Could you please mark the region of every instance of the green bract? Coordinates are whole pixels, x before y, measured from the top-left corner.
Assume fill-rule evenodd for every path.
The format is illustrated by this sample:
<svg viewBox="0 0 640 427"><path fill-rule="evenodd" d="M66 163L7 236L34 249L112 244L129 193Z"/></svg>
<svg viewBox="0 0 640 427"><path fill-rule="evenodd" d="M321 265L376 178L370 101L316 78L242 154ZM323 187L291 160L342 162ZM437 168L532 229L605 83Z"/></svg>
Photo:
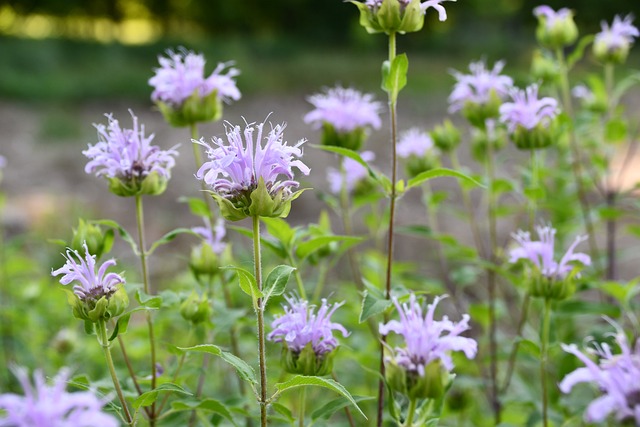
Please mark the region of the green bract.
<svg viewBox="0 0 640 427"><path fill-rule="evenodd" d="M513 134L511 134L511 138L518 149L525 150L539 149L547 147L553 144L556 141L555 120L548 127L541 124L538 125L532 129L528 129L522 126L518 126Z"/></svg>
<svg viewBox="0 0 640 427"><path fill-rule="evenodd" d="M444 369L439 359L436 359L425 366L425 371L423 376L414 371L408 371L403 367L398 365L395 360L391 360L386 364L385 373L388 385L393 390L411 399L430 399L437 400L443 397L451 382L455 376Z"/></svg>
<svg viewBox="0 0 640 427"><path fill-rule="evenodd" d="M113 243L114 233L112 229L103 232L100 226L87 222L80 218L77 229L73 229L73 235L70 247L76 251L83 251L83 245L85 241L90 253L95 255L98 259L103 255L109 252Z"/></svg>
<svg viewBox="0 0 640 427"><path fill-rule="evenodd" d="M370 33L378 33L383 32L387 34L414 32L421 30L424 23L424 13L421 9L420 4L420 0L412 0L406 7L402 8L399 0L384 0L378 10L374 12L371 8L364 3L356 1L350 1L357 6L360 12L360 24Z"/></svg>
<svg viewBox="0 0 640 427"><path fill-rule="evenodd" d="M223 110L223 105L222 101L218 96L218 92L214 90L206 96L202 97L197 89L181 105L176 106L160 101L155 102L157 106L169 124L176 127L184 127L192 125L192 124L219 120L222 116Z"/></svg>
<svg viewBox="0 0 640 427"><path fill-rule="evenodd" d="M313 349L313 343L309 342L301 351L297 353L291 350L284 344L281 359L282 363L285 370L290 373L308 376L323 376L328 375L332 372L333 366L333 359L336 352L337 348L330 352L320 355L316 355Z"/></svg>
<svg viewBox="0 0 640 427"><path fill-rule="evenodd" d="M197 324L208 320L212 312L209 301L206 295L200 297L193 291L190 296L180 305L180 314L184 319L193 323Z"/></svg>
<svg viewBox="0 0 640 427"><path fill-rule="evenodd" d="M443 152L448 152L453 150L457 147L461 140L460 132L452 123L449 119L446 119L442 125L436 125L431 134L431 136L435 145Z"/></svg>
<svg viewBox="0 0 640 427"><path fill-rule="evenodd" d="M129 197L141 195L160 195L166 190L168 179L162 177L158 172L151 172L141 180L131 179L126 182L121 179L116 177L108 178L109 184L109 190L115 195L123 197Z"/></svg>
<svg viewBox="0 0 640 427"><path fill-rule="evenodd" d="M367 130L363 127L357 128L351 131L345 132L340 132L336 130L334 126L327 122L324 122L322 128L322 138L321 143L323 145L340 147L356 151L360 150L367 136Z"/></svg>
<svg viewBox="0 0 640 427"><path fill-rule="evenodd" d="M129 304L129 299L123 285L119 285L115 293L107 296L103 296L97 300L89 298L83 301L71 291L65 290L67 294L67 299L72 308L74 317L96 323L101 320L108 320L114 318L123 314Z"/></svg>

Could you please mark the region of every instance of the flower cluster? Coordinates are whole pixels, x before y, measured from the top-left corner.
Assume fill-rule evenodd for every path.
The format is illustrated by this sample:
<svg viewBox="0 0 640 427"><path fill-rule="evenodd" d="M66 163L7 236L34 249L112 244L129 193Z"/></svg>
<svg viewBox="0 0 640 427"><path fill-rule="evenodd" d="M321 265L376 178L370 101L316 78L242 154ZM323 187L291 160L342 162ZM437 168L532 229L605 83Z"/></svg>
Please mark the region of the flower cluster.
<svg viewBox="0 0 640 427"><path fill-rule="evenodd" d="M565 8L555 11L550 7L546 5L542 5L534 8L533 12L540 22L536 32L536 36L541 44L551 49L555 49L570 45L575 42L578 36L578 29L573 19L573 12L569 9Z"/></svg>
<svg viewBox="0 0 640 427"><path fill-rule="evenodd" d="M614 414L618 421L631 420L636 425L640 425L640 365L640 341L637 340L633 349L629 344L623 331L619 330L615 336L616 342L620 348L621 354L614 354L608 344L604 343L595 346L595 349L590 351L600 359L598 364L579 350L576 345L562 345L563 350L574 355L583 362L585 366L577 369L566 376L558 386L563 393L569 393L575 384L583 382L591 382L596 384L603 395L590 403L584 415L586 422L603 422L610 414Z"/></svg>
<svg viewBox="0 0 640 427"><path fill-rule="evenodd" d="M129 196L141 194L159 194L163 192L170 177L170 172L175 164L174 157L179 154L174 148L167 150L162 150L157 146L151 145L154 135L145 136L144 125L138 125L138 118L129 109L133 122L133 129L121 128L119 123L111 114L106 115L109 125L95 124L98 134L99 142L93 146L89 144L88 149L83 151L84 155L90 159L85 168L85 173L94 173L98 176L105 176L109 181L111 191L120 196Z"/></svg>
<svg viewBox="0 0 640 427"><path fill-rule="evenodd" d="M116 427L120 425L116 418L102 411L106 402L102 401L90 391L71 393L65 391L71 373L65 369L61 370L54 379L52 385L48 385L42 372L37 370L34 374L34 383L32 384L26 368L17 367L12 370L24 390L24 396L9 393L0 395L0 426L13 427L92 427L98 425L104 427Z"/></svg>
<svg viewBox="0 0 640 427"><path fill-rule="evenodd" d="M500 107L500 121L506 125L512 139L518 148L530 149L546 147L553 142L552 125L559 111L557 102L554 98L548 97L538 98L538 86L534 84L524 89L512 88L510 94L513 102L505 102Z"/></svg>
<svg viewBox="0 0 640 427"><path fill-rule="evenodd" d="M305 123L310 124L317 129L323 128L322 144L331 145L357 150L361 147L369 128L378 129L382 125L379 115L383 105L376 101L372 94L364 94L352 88L345 88L338 86L334 88L325 89L324 93L319 93L311 96L307 100L316 108L305 115L304 119Z"/></svg>
<svg viewBox="0 0 640 427"><path fill-rule="evenodd" d="M284 124L273 127L264 138L266 143L262 145L264 124L247 124L244 130L227 122L226 129L227 144L219 137L212 137L213 146L202 140L193 142L204 146L209 159L197 170L196 177L204 181L213 191L213 195L220 207L225 218L234 221L250 216L277 217L288 215L291 201L299 195L301 191L293 192L300 184L294 180L294 167L307 176L310 170L299 158L302 154L301 145L307 140L301 139L295 146L290 146L283 140ZM257 129L257 134L254 141L254 133Z"/></svg>
<svg viewBox="0 0 640 427"><path fill-rule="evenodd" d="M333 335L334 330L340 331L345 338L350 334L341 324L331 322L331 315L344 303L334 303L331 307L324 298L318 311L306 301L289 295L286 299L288 305L283 306L285 313L274 320L272 324L273 331L266 337L273 342L284 342L286 346L284 355L284 364L289 372L310 375L324 375L331 371L331 360L330 355L338 346L338 341Z"/></svg>
<svg viewBox="0 0 640 427"><path fill-rule="evenodd" d="M424 26L424 16L428 8L433 8L438 12L440 21L445 21L447 18L446 10L440 3L447 0L367 0L363 2L353 0L350 2L357 6L360 12L360 24L370 33L376 33L383 32L387 34L414 32L418 31Z"/></svg>
<svg viewBox="0 0 640 427"><path fill-rule="evenodd" d="M189 263L191 270L198 280L202 276L212 278L220 273L221 258L228 245L223 240L226 234L226 230L224 222L221 218L216 221L215 225L212 225L211 221L208 217L204 217L205 226L197 227L193 227L191 230L202 238L200 245L194 247L192 250Z"/></svg>
<svg viewBox="0 0 640 427"><path fill-rule="evenodd" d="M111 272L107 273L108 268L115 265L116 261L112 259L104 262L96 272L96 256L89 253L86 241L83 245L85 252L84 258L78 251L68 249L64 256L66 260L65 265L56 270L52 270L52 276L62 276L59 282L63 285L74 283L73 289L76 299L72 304L74 315L79 318L86 320L97 321L103 318L110 318L120 315L128 305L128 297L122 286L125 282L124 278L118 274Z"/></svg>
<svg viewBox="0 0 640 427"><path fill-rule="evenodd" d="M597 58L604 62L613 62L622 63L626 60L629 50L635 39L640 36L639 30L632 23L633 19L633 15L628 15L623 19L616 15L610 27L604 20L601 24L602 31L596 35L593 47L594 53Z"/></svg>
<svg viewBox="0 0 640 427"><path fill-rule="evenodd" d="M500 74L505 66L503 61L498 61L490 71L483 60L469 64L470 74L463 74L454 70L453 75L457 81L452 92L449 97L449 112L453 113L459 111L474 125L481 127L487 119L498 116L498 110L502 101L508 94L513 84L513 80L508 76Z"/></svg>
<svg viewBox="0 0 640 427"><path fill-rule="evenodd" d="M223 240L226 234L226 228L223 219L218 219L214 226L208 217L203 217L205 225L206 226L194 227L191 230L202 238L204 242L210 246L216 254L220 254L223 252L227 245Z"/></svg>
<svg viewBox="0 0 640 427"><path fill-rule="evenodd" d="M155 70L155 75L149 80L149 84L154 87L151 98L157 104L169 122L176 126L185 126L189 124L220 119L222 112L221 102L238 101L241 96L234 79L239 74L238 70L224 63L219 63L210 76L205 78L205 60L203 55L184 50L179 53L169 51L166 57L159 57L160 68Z"/></svg>
<svg viewBox="0 0 640 427"><path fill-rule="evenodd" d="M343 188L349 193L353 192L361 181L368 177L368 170L358 162L350 158L346 157L342 159L342 171L331 167L327 167L327 180L329 181L330 191L334 194L340 194ZM375 153L371 151L365 151L359 154L363 160L369 163L375 160Z"/></svg>
<svg viewBox="0 0 640 427"><path fill-rule="evenodd" d="M406 169L409 176L414 177L421 173L434 168L437 163L437 159L435 155L434 144L433 140L428 133L418 128L411 128L401 134L397 148L397 155L401 158L406 160Z"/></svg>

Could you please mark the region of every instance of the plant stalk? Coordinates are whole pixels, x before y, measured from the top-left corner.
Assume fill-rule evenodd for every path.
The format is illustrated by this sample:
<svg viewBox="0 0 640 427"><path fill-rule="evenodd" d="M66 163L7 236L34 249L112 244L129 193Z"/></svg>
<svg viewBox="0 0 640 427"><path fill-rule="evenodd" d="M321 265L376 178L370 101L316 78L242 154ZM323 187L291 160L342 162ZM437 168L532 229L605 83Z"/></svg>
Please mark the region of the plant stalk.
<svg viewBox="0 0 640 427"><path fill-rule="evenodd" d="M542 408L543 426L548 427L548 395L547 372L548 346L549 346L550 321L551 309L551 301L549 298L545 298L544 305L543 322L541 336L541 359L540 368L542 392Z"/></svg>
<svg viewBox="0 0 640 427"><path fill-rule="evenodd" d="M267 385L265 340L264 321L264 313L263 298L258 298L256 310L257 317L259 356L260 384L260 400L259 398L261 421L261 427L267 427ZM262 291L261 251L260 230L260 218L257 216L252 217L253 223L253 239L254 267L255 277L259 290Z"/></svg>
<svg viewBox="0 0 640 427"><path fill-rule="evenodd" d="M416 398L412 398L409 405L407 417L405 422L403 425L406 427L412 427L413 425L413 421L415 416L417 405L417 400Z"/></svg>

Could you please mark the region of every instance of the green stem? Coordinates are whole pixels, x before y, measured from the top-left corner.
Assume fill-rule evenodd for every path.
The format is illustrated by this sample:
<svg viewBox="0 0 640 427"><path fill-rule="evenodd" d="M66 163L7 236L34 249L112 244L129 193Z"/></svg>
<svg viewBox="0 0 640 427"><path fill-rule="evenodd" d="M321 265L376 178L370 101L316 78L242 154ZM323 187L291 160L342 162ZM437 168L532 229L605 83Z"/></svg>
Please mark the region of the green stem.
<svg viewBox="0 0 640 427"><path fill-rule="evenodd" d="M390 122L391 126L392 168L389 221L388 230L386 275L385 286L385 299L391 300L391 283L393 260L394 227L395 217L396 190L397 170L397 129L396 102L392 96L393 89L389 93ZM384 352L385 338L386 337L382 336L380 342L380 362L379 369L381 376L378 387L377 427L381 427L383 422L384 410L384 392L385 386L383 378L385 377ZM396 56L396 33L389 33L389 64L392 64ZM386 312L383 316L385 322L389 320Z"/></svg>
<svg viewBox="0 0 640 427"><path fill-rule="evenodd" d="M617 222L616 215L607 219L606 223L607 261L606 279L611 281L616 279L616 234ZM611 62L604 65L605 82L606 92L608 96L607 103L607 110L606 119L609 120L616 106L613 98L614 84L614 66ZM613 211L615 209L618 187L614 185L608 185L606 189L606 198L607 208Z"/></svg>
<svg viewBox="0 0 640 427"><path fill-rule="evenodd" d="M312 301L316 302L319 301L323 291L326 279L326 275L328 270L328 266L331 261L323 260L319 263L318 271L318 275L314 291L312 298Z"/></svg>
<svg viewBox="0 0 640 427"><path fill-rule="evenodd" d="M413 421L415 416L417 405L417 400L416 398L412 398L409 405L407 417L403 425L406 427L412 427L413 425Z"/></svg>
<svg viewBox="0 0 640 427"><path fill-rule="evenodd" d="M517 339L513 342L510 354L504 383L501 392L503 393L507 391L510 385L514 370L518 351L521 340L522 332L528 316L528 311L531 297L528 291L523 300L523 304L520 313L521 313L517 328L516 335Z"/></svg>
<svg viewBox="0 0 640 427"><path fill-rule="evenodd" d="M152 289L150 283L148 271L147 254L144 231L144 215L142 199L141 195L135 195L136 207L136 216L138 232L139 248L140 257L143 279L144 292L148 295L152 295ZM156 353L154 331L151 313L147 310L145 311L148 328L149 341L150 345L151 389L155 389L157 380L156 369ZM156 407L155 402L151 405L150 412L149 423L151 427L155 427Z"/></svg>
<svg viewBox="0 0 640 427"><path fill-rule="evenodd" d="M535 226L536 208L536 200L537 196L536 194L538 186L540 185L538 181L538 150L531 150L531 171L530 188L532 192L529 196L528 204L529 216L529 229L532 234Z"/></svg>
<svg viewBox="0 0 640 427"><path fill-rule="evenodd" d="M573 160L571 165L576 183L577 191L584 223L587 232L591 258L596 261L598 250L595 238L595 230L590 215L590 208L586 192L582 178L582 163L575 128L572 128L570 132L570 146L573 156ZM563 106L565 111L569 118L573 118L573 113L567 67L562 49L557 49L556 54L560 69L561 91L563 99Z"/></svg>
<svg viewBox="0 0 640 427"><path fill-rule="evenodd" d="M299 427L304 427L305 423L304 424L305 416L306 392L306 388L302 387L300 392L299 395L299 412L298 423Z"/></svg>
<svg viewBox="0 0 640 427"><path fill-rule="evenodd" d="M340 195L340 211L343 223L344 232L348 236L354 236L351 219L351 207L349 203L349 195L346 183L346 176L347 172L344 166L344 162L341 162L340 170L342 179ZM359 268L355 250L351 246L347 251L347 255L354 282L357 288L361 293L364 289L364 286Z"/></svg>
<svg viewBox="0 0 640 427"><path fill-rule="evenodd" d="M259 297L256 308L258 333L259 355L260 385L260 400L259 398L261 421L261 427L267 427L267 386L266 363L264 320L264 314L263 299ZM253 217L253 244L255 277L259 290L262 291L262 282L260 236L260 219L257 215Z"/></svg>
<svg viewBox="0 0 640 427"><path fill-rule="evenodd" d="M172 383L176 384L179 375L181 371L187 356L187 352L184 352L181 356L179 360L178 365L175 371L171 381ZM158 409L157 413L161 414L163 409L167 402L169 397L170 397L170 393L166 393ZM191 323L190 325L186 341L186 345L188 346L192 345L192 341L193 329Z"/></svg>
<svg viewBox="0 0 640 427"><path fill-rule="evenodd" d="M107 364L116 392L122 406L125 420L128 425L133 426L133 419L131 415L119 382L115 369L111 353L105 321L101 319L97 323L96 325L98 340L102 348Z"/></svg>
<svg viewBox="0 0 640 427"><path fill-rule="evenodd" d="M550 327L551 300L545 297L544 305L543 322L541 336L541 357L540 370L542 390L542 408L543 426L548 427L548 396L547 373L547 367L548 351Z"/></svg>
<svg viewBox="0 0 640 427"><path fill-rule="evenodd" d="M289 254L288 259L289 262L291 266L295 268L294 273L294 275L298 289L299 294L302 299L307 300L307 296L302 279L300 272L300 270L296 264L291 254Z"/></svg>

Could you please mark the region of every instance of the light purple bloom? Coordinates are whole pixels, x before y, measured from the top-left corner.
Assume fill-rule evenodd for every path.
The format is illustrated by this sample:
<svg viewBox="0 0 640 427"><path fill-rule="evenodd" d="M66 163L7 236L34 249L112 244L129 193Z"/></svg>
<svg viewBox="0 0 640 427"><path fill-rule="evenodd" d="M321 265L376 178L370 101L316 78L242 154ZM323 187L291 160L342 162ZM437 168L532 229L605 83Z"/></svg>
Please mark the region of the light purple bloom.
<svg viewBox="0 0 640 427"><path fill-rule="evenodd" d="M24 391L24 396L10 393L0 395L0 427L119 427L120 423L115 417L101 411L106 402L99 399L91 392L87 391L70 393L66 392L66 386L71 372L65 369L61 370L54 379L53 384L48 385L42 372L37 370L34 374L34 383L32 384L26 368L15 367L13 371Z"/></svg>
<svg viewBox="0 0 640 427"><path fill-rule="evenodd" d="M333 314L343 303L334 303L331 307L324 298L316 314L316 307L301 299L289 295L286 299L288 305L283 306L285 313L275 319L272 323L272 332L268 334L268 339L274 342L285 342L288 348L295 353L301 352L309 343L317 357L332 352L338 345L338 341L333 335L333 329L341 332L344 338L350 334L341 324L332 322L330 319Z"/></svg>
<svg viewBox="0 0 640 427"><path fill-rule="evenodd" d="M84 259L78 251L68 249L64 256L67 261L63 267L51 272L52 276L56 276L63 275L59 282L65 286L73 282L77 283L73 288L73 292L81 301L85 301L89 300L96 301L105 296L109 297L115 293L119 285L125 282L123 278L118 274L113 272L107 273L108 268L115 265L116 261L113 259L104 262L96 272L96 256L89 253L86 241L83 244L85 251Z"/></svg>
<svg viewBox="0 0 640 427"><path fill-rule="evenodd" d="M223 240L226 234L226 230L224 220L219 217L214 226L212 226L210 219L207 217L202 217L206 226L198 227L193 227L191 230L198 235L210 246L214 253L219 255L223 252L227 245Z"/></svg>
<svg viewBox="0 0 640 427"><path fill-rule="evenodd" d="M338 133L347 133L357 129L371 127L377 130L381 125L379 114L383 105L373 99L373 94L363 94L355 89L338 87L325 89L324 93L315 94L309 97L308 101L316 108L305 115L304 122L311 125L315 128L320 128L326 123L332 125Z"/></svg>
<svg viewBox="0 0 640 427"><path fill-rule="evenodd" d="M331 192L335 194L339 194L345 185L347 192L352 192L359 182L368 176L368 170L358 162L350 158L344 157L342 162L344 173L340 170L330 167L327 168L327 179L329 182ZM375 154L371 151L363 151L360 155L363 160L369 163L375 159Z"/></svg>
<svg viewBox="0 0 640 427"><path fill-rule="evenodd" d="M579 84L572 88L571 92L572 96L585 102L590 103L595 101L595 96L592 90L583 84Z"/></svg>
<svg viewBox="0 0 640 427"><path fill-rule="evenodd" d="M558 104L555 99L548 97L538 99L538 86L534 84L524 89L512 88L510 94L513 102L504 102L500 108L500 121L506 124L509 132L513 133L520 125L529 131L539 126L548 127L550 123L559 113Z"/></svg>
<svg viewBox="0 0 640 427"><path fill-rule="evenodd" d="M455 0L429 0L420 2L420 8L424 14L429 7L434 8L438 12L440 21L445 21L447 18L446 9L440 4L444 1L457 1ZM365 4L375 13L377 12L382 5L383 0L366 0ZM399 0L401 10L404 10L411 2L411 0Z"/></svg>
<svg viewBox="0 0 640 427"><path fill-rule="evenodd" d="M433 303L428 305L426 312L423 316L423 310L415 295L411 293L409 303L400 304L397 298L392 299L400 315L400 321L392 320L385 324L380 324L379 328L380 334L387 336L391 331L403 335L406 346L401 348L396 347L394 358L396 363L409 371L417 373L423 377L425 373L425 367L430 363L439 359L446 371L451 371L454 367L450 354L451 351L463 351L466 357L470 359L474 358L477 352L477 341L459 335L470 328L468 324L470 318L468 314L464 314L460 322L451 322L446 315L439 321L434 319L434 313L437 306L443 297L435 297Z"/></svg>
<svg viewBox="0 0 640 427"><path fill-rule="evenodd" d="M426 156L428 152L432 150L434 145L433 141L429 133L418 128L412 128L401 134L399 142L397 146L397 155L401 158L407 158L413 155L420 157Z"/></svg>
<svg viewBox="0 0 640 427"><path fill-rule="evenodd" d="M573 18L573 13L570 9L566 8L559 9L558 11L554 11L550 6L546 5L542 5L534 8L533 13L536 17L541 18L542 16L545 20L545 25L547 29L552 29L556 24L565 20Z"/></svg>
<svg viewBox="0 0 640 427"><path fill-rule="evenodd" d="M512 236L520 246L511 250L509 262L514 263L520 260L527 260L533 263L537 267L541 274L548 278L557 279L562 279L566 277L568 273L572 271L574 267L573 263L577 262L585 266L591 265L591 259L589 255L582 253L574 253L575 247L588 238L585 236L578 236L561 259L559 263L554 260L555 240L556 230L550 226L537 226L536 230L540 240L532 242L530 233L520 230Z"/></svg>
<svg viewBox="0 0 640 427"><path fill-rule="evenodd" d="M130 109L133 122L133 129L121 128L119 123L111 114L107 114L108 126L101 124L94 124L98 132L99 143L91 145L82 153L91 160L85 166L85 173L96 173L96 176L104 176L108 178L116 178L128 181L133 179L140 180L154 172L166 179L170 178L170 170L175 164L174 156L179 155L175 148L167 150L162 150L157 146L151 145L154 135L145 136L144 125L138 125L138 119Z"/></svg>
<svg viewBox="0 0 640 427"><path fill-rule="evenodd" d="M228 68L232 63L219 63L210 76L205 78L205 60L203 55L184 50L179 53L168 51L167 56L158 58L161 67L155 70L156 74L149 80L149 84L155 88L152 94L152 100L167 103L174 107L180 106L184 101L195 93L202 99L216 90L216 96L226 102L233 100L239 100L241 96L234 79L240 72L235 68ZM222 74L226 69L226 74Z"/></svg>
<svg viewBox="0 0 640 427"><path fill-rule="evenodd" d="M481 105L485 105L489 103L493 94L497 95L500 99L504 99L507 95L513 84L513 80L508 76L500 74L505 66L504 61L497 61L492 69L488 70L484 61L472 62L469 66L470 74L463 74L453 70L453 75L457 81L452 92L449 97L449 112L453 113L462 109L467 103L471 103Z"/></svg>
<svg viewBox="0 0 640 427"><path fill-rule="evenodd" d="M228 145L219 137L212 137L213 145L206 144L203 139L193 142L204 146L209 159L197 171L196 176L212 188L214 192L223 197L231 199L240 196L247 196L258 187L259 178L263 179L270 194L274 195L282 191L285 198L292 193L292 189L298 187L299 183L294 180L293 167L297 168L303 174L308 175L310 170L302 161L295 159L302 156L301 146L307 140L301 139L295 146L289 146L283 139L285 124L273 126L265 138L266 142L263 147L263 131L264 123L258 124L247 124L243 132L239 125L234 126L227 122L225 126ZM254 143L254 132L257 128L257 135Z"/></svg>
<svg viewBox="0 0 640 427"><path fill-rule="evenodd" d="M602 43L608 51L615 50L621 48L628 48L633 43L634 39L640 36L639 30L632 23L633 19L633 15L628 15L623 19L616 15L610 28L608 23L604 21L601 24L602 31L595 36L595 43Z"/></svg>
<svg viewBox="0 0 640 427"><path fill-rule="evenodd" d="M4 168L6 166L7 162L5 157L0 155L0 168Z"/></svg>
<svg viewBox="0 0 640 427"><path fill-rule="evenodd" d="M635 348L631 348L623 331L618 329L615 338L620 348L621 354L613 354L612 350L608 344L604 343L595 345L595 349L586 350L599 358L598 364L579 350L575 344L568 345L562 344L563 350L576 356L583 362L585 366L577 369L566 376L558 386L563 393L569 393L575 384L583 382L594 383L603 395L590 402L584 415L586 422L603 422L610 414L614 414L618 421L627 420L634 420L636 425L640 425L640 341L636 340Z"/></svg>

